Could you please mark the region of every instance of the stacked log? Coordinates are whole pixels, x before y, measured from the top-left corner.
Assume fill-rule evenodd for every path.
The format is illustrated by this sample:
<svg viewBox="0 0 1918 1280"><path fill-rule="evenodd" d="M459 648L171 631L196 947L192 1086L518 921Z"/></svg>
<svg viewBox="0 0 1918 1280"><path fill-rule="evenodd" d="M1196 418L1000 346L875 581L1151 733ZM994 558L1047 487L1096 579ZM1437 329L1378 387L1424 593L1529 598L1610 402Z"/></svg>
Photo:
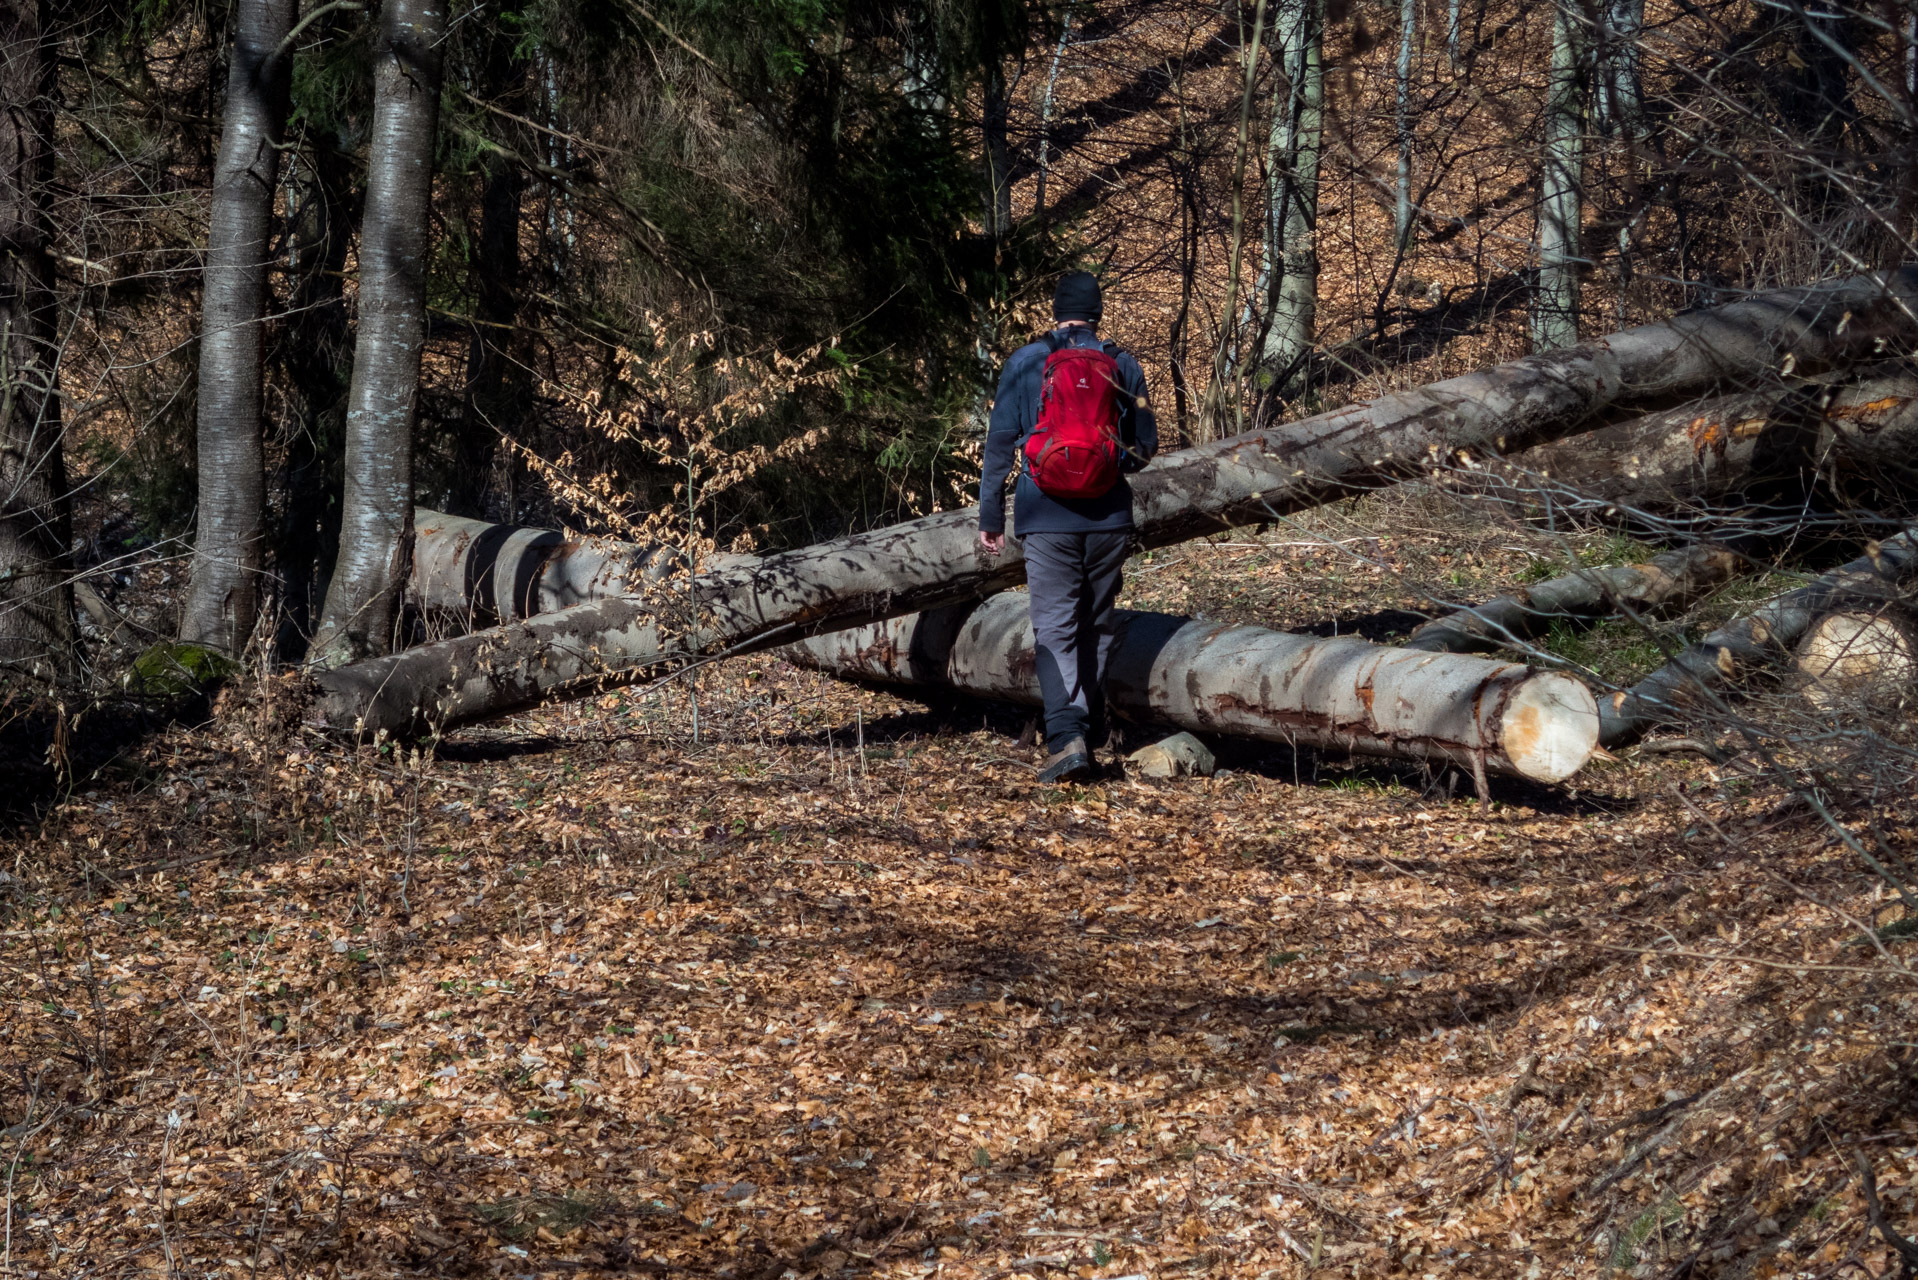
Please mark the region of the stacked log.
<svg viewBox="0 0 1918 1280"><path fill-rule="evenodd" d="M494 524L416 507L414 557L409 587L411 603L444 619L459 621L512 621L610 597L642 595L682 570L687 558L676 548L659 544L637 544L601 537L582 537L554 531ZM747 562L751 557L720 554L704 558L703 568L717 569Z"/></svg>
<svg viewBox="0 0 1918 1280"><path fill-rule="evenodd" d="M1569 676L1466 655L1425 653L1379 646L1351 637L1319 638L1154 613L1121 611L1105 690L1113 710L1135 719L1165 721L1189 730L1370 755L1429 760L1549 782L1562 781L1584 765L1597 741L1597 709L1589 689ZM1033 705L1041 704L1034 639L1025 595L1009 592L975 606L956 606L811 638L782 651L796 660L840 676L894 684L946 686L967 694Z"/></svg>
<svg viewBox="0 0 1918 1280"><path fill-rule="evenodd" d="M1918 451L1918 369L1903 363L1870 370L1857 378L1834 377L1709 398L1647 414L1485 464L1482 470L1447 477L1450 485L1524 509L1597 510L1611 517L1649 517L1648 523L1667 525L1686 512L1703 512L1708 521L1747 501L1800 498L1821 474L1855 477L1911 476Z"/></svg>
<svg viewBox="0 0 1918 1280"><path fill-rule="evenodd" d="M1918 636L1904 616L1884 611L1849 610L1830 614L1818 620L1798 647L1795 665L1805 681L1805 697L1818 711L1829 712L1860 704L1893 700L1910 688L1918 671Z"/></svg>
<svg viewBox="0 0 1918 1280"><path fill-rule="evenodd" d="M1516 645L1545 632L1556 619L1590 620L1627 610L1638 614L1684 607L1734 575L1742 562L1734 552L1706 542L1665 551L1647 563L1581 570L1436 618L1417 629L1403 647L1430 652L1475 652Z"/></svg>
<svg viewBox="0 0 1918 1280"><path fill-rule="evenodd" d="M1135 519L1145 545L1164 545L1274 514L1292 512L1417 475L1463 451L1510 453L1575 431L1609 407L1634 400L1663 400L1757 379L1787 367L1806 373L1883 355L1913 338L1912 304L1918 301L1918 268L1754 297L1420 388L1169 455L1134 479ZM689 591L699 614L691 637L634 599L600 600L320 674L323 717L340 732L428 732L634 679L660 664L703 654L743 651L990 594L1024 580L1018 544L990 557L975 545L976 511L970 508L698 575Z"/></svg>
<svg viewBox="0 0 1918 1280"><path fill-rule="evenodd" d="M1909 606L1918 583L1918 530L1910 530L1871 546L1864 556L1766 604L1688 647L1631 688L1600 699L1600 744L1608 748L1629 744L1652 727L1704 711L1734 681L1782 664L1817 622L1829 613L1863 608L1874 613Z"/></svg>

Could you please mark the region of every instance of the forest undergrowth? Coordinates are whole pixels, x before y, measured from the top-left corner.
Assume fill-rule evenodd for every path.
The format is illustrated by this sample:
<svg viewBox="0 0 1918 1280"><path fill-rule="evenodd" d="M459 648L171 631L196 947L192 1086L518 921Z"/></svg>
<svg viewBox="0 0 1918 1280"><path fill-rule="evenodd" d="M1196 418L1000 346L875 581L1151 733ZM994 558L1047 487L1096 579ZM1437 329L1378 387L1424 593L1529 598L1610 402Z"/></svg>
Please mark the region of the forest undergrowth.
<svg viewBox="0 0 1918 1280"><path fill-rule="evenodd" d="M0 956L4 1004L4 1274L31 1277L508 1275L921 1276L1894 1276L1918 1212L1918 1113L1910 942L1867 939L1896 901L1801 805L1738 768L1635 753L1552 790L1495 780L1489 805L1443 775L1230 743L1218 777L1037 788L1026 712L965 701L928 707L758 655L643 693L628 690L452 735L428 755L339 744L300 724L291 680L232 687L207 725L158 732L9 837ZM1553 554L1616 556L1602 538L1464 532L1411 502L1221 538L1134 561L1131 602L1310 630L1402 631L1426 582L1471 596L1523 578ZM1907 855L1916 843L1910 807L1885 835Z"/></svg>

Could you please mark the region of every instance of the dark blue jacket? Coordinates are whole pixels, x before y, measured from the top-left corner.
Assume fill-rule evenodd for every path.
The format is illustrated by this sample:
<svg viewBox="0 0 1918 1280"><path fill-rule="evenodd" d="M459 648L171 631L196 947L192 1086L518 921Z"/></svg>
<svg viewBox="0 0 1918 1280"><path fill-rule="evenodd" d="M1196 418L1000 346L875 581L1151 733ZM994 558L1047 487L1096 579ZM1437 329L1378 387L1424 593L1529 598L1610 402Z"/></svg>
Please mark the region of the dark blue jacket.
<svg viewBox="0 0 1918 1280"><path fill-rule="evenodd" d="M1023 445L1037 423L1044 363L1054 348L1042 339L1020 348L1008 361L999 384L986 443L980 495L980 530L991 534L1005 531L1005 480L1023 456ZM1057 499L1042 493L1020 467L1015 493L1015 535L1123 530L1133 527L1131 489L1123 476L1112 490L1097 499ZM1121 386L1120 438L1127 451L1121 467L1124 472L1138 471L1158 451L1156 420L1148 403L1143 372L1135 358L1110 343L1103 343L1088 326L1064 326L1052 336L1062 346L1083 347L1102 346L1115 357Z"/></svg>

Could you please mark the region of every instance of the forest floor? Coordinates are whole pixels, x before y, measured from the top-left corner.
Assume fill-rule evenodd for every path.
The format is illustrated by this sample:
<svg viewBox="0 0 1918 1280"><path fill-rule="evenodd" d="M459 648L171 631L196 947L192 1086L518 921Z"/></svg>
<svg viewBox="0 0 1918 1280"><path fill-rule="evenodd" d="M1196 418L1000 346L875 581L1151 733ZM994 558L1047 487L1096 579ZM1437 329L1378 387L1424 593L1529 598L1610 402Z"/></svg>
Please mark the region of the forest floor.
<svg viewBox="0 0 1918 1280"><path fill-rule="evenodd" d="M430 758L343 747L299 726L290 682L233 690L209 724L157 734L10 837L0 932L6 1277L441 1275L1001 1278L1188 1276L1894 1276L1899 1259L1871 1220L1860 1169L1873 1169L1886 1226L1918 1232L1918 1107L1909 944L1853 945L1893 904L1823 825L1738 769L1651 755L1595 764L1565 789L1494 781L1491 804L1420 771L1226 743L1216 778L1036 787L1023 712L968 703L942 709L842 684L762 655L701 673L697 741L685 688L622 692L450 736ZM1276 625L1391 633L1434 583L1469 597L1531 574L1554 553L1610 555L1604 540L1462 535L1441 510L1399 505L1159 553L1134 564L1132 602Z"/></svg>

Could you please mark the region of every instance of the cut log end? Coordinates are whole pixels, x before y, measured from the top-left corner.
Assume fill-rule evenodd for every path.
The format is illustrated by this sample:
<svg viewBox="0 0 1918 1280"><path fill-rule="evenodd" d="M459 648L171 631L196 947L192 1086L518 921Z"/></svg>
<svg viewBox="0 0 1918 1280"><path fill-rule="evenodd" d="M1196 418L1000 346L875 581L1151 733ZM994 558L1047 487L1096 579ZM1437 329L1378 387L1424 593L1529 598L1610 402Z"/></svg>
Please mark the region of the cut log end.
<svg viewBox="0 0 1918 1280"><path fill-rule="evenodd" d="M1831 711L1849 703L1893 697L1911 685L1918 672L1918 643L1909 625L1888 615L1863 612L1838 612L1818 620L1799 647L1796 664L1806 681L1805 698L1820 711Z"/></svg>
<svg viewBox="0 0 1918 1280"><path fill-rule="evenodd" d="M1538 782L1558 783L1574 775L1590 758L1598 742L1599 718L1595 696L1581 681L1560 672L1536 673L1514 689L1501 718L1501 738L1506 755L1517 774Z"/></svg>

